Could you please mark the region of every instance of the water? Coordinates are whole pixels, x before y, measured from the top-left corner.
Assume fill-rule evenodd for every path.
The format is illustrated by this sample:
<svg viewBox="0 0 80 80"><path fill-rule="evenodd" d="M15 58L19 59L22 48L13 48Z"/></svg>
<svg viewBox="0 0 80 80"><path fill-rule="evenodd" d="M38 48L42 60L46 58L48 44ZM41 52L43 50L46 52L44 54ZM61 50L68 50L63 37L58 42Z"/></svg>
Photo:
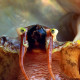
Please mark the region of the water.
<svg viewBox="0 0 80 80"><path fill-rule="evenodd" d="M18 27L22 27L34 24L39 24L51 27L56 27L56 23L57 24L59 19L66 13L63 9L56 1L57 0L13 0L15 1L11 0L6 0L8 1L4 0L0 0L0 36L3 35L7 35L12 37L16 37L17 35L16 28Z"/></svg>

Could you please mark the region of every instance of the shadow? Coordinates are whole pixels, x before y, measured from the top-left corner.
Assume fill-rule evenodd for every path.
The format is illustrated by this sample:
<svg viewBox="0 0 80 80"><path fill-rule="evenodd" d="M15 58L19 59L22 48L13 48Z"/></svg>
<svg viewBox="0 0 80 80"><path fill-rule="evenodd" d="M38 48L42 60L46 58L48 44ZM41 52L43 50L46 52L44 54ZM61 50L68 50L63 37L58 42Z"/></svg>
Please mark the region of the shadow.
<svg viewBox="0 0 80 80"><path fill-rule="evenodd" d="M72 41L75 37L77 33L77 20L79 16L80 15L72 12L71 12L67 14L61 18L58 22L59 22L57 26L58 30L59 30L58 39L58 40L63 41Z"/></svg>

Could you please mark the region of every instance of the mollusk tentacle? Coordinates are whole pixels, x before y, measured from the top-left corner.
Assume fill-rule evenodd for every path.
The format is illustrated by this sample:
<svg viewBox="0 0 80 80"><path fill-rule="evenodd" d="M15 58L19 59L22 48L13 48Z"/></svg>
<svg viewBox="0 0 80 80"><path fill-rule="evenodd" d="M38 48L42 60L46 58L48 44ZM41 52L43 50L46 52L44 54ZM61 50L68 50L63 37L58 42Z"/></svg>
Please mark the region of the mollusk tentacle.
<svg viewBox="0 0 80 80"><path fill-rule="evenodd" d="M48 68L51 76L53 80L55 80L54 73L53 75L52 69L52 65L51 67L52 61L52 55L53 43L53 37L51 35L50 40L48 47Z"/></svg>
<svg viewBox="0 0 80 80"><path fill-rule="evenodd" d="M27 33L25 33L21 35L21 44L20 51L19 60L19 64L22 72L26 80L28 80L28 76L26 74L24 67L24 62L23 64L24 60L23 61L27 48L28 47L24 47L26 46L22 43L24 42L24 44L27 39Z"/></svg>
<svg viewBox="0 0 80 80"><path fill-rule="evenodd" d="M28 48L29 46L28 45L28 41L26 40L27 41L23 41L23 43L24 47Z"/></svg>
<svg viewBox="0 0 80 80"><path fill-rule="evenodd" d="M46 48L47 50L50 40L51 39L47 39L46 42Z"/></svg>

